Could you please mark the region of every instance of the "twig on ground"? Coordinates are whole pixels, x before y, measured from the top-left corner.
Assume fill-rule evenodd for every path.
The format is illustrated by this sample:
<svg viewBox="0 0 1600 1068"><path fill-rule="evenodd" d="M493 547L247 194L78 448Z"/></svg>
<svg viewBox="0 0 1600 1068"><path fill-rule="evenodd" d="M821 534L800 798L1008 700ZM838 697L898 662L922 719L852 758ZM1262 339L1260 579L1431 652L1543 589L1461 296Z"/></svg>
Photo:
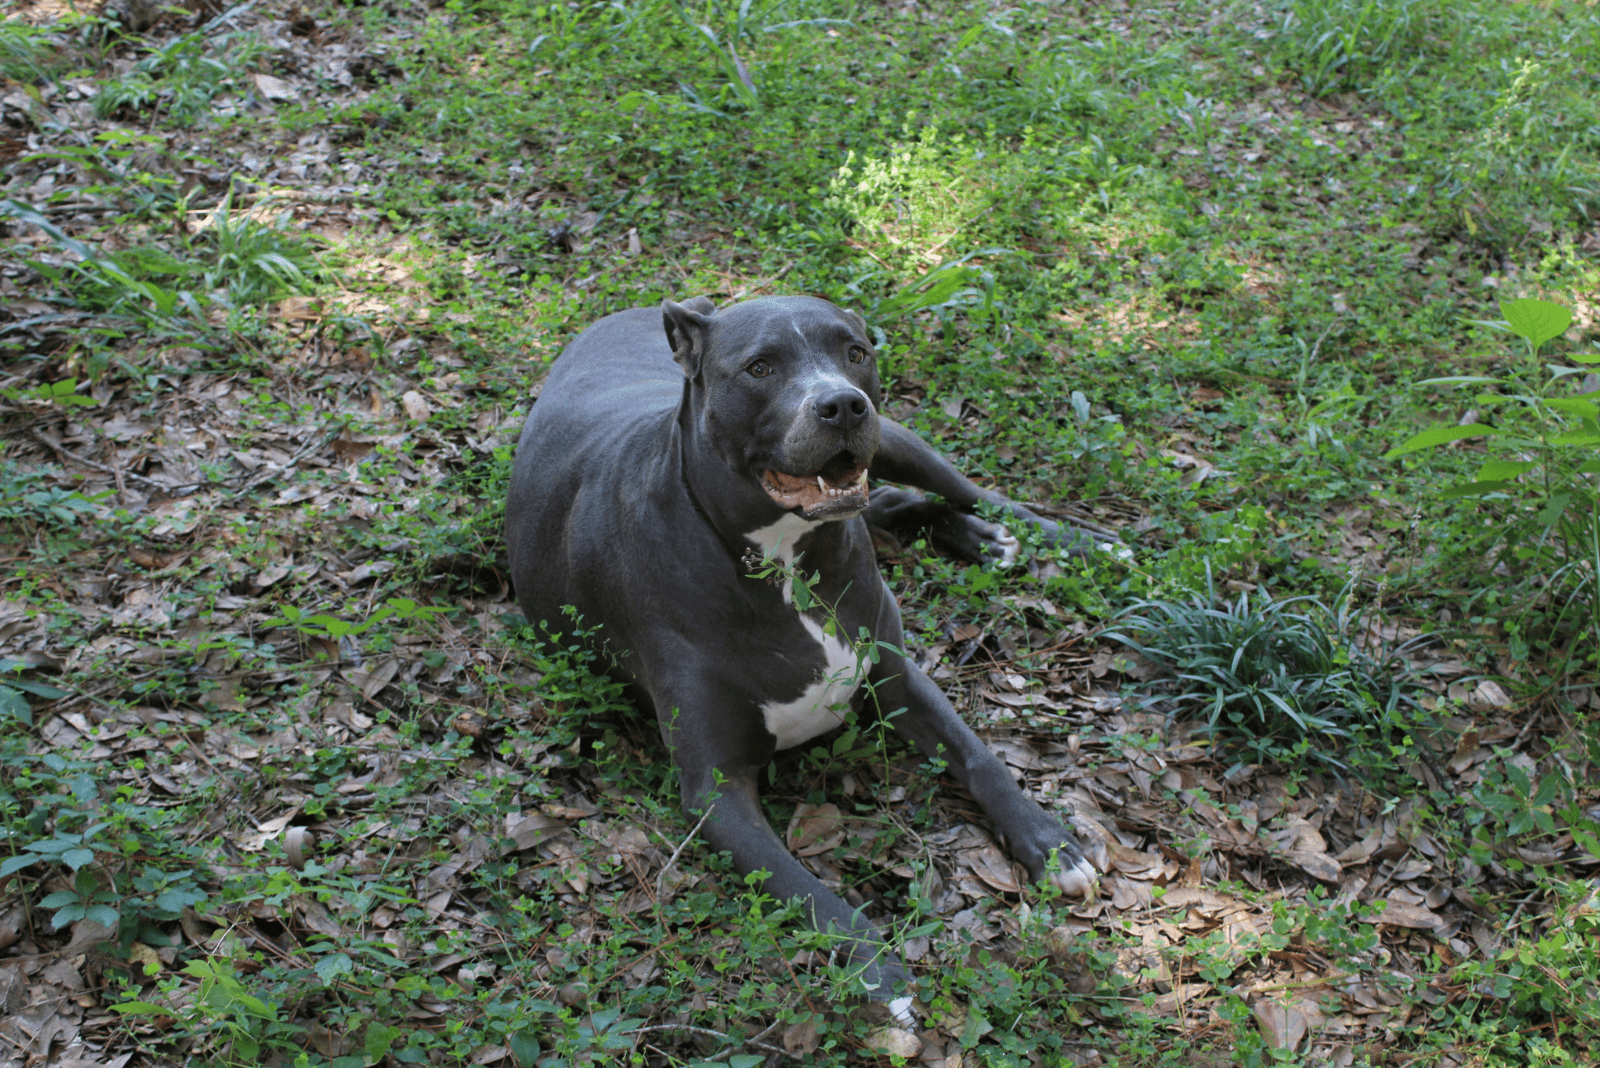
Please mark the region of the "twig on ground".
<svg viewBox="0 0 1600 1068"><path fill-rule="evenodd" d="M170 485L130 471L125 472L78 455L66 449L60 442L41 430L33 429L30 434L63 459L109 475L116 479L121 491L124 477L138 481L168 493L201 487L210 484L205 481Z"/></svg>
<svg viewBox="0 0 1600 1068"><path fill-rule="evenodd" d="M657 902L660 898L663 890L663 884L666 876L690 841L694 838L705 821L711 814L714 809L714 805L706 810L694 827L673 852L657 877L655 888Z"/></svg>
<svg viewBox="0 0 1600 1068"><path fill-rule="evenodd" d="M792 1056L784 1050L758 1040L773 1031L781 1022L781 1018L753 1037L742 1039L732 1035L705 1028L684 1024L651 1025L638 1028L626 1033L637 1035L651 1033L680 1031L712 1037L726 1043L730 1046L746 1046L785 1056Z"/></svg>

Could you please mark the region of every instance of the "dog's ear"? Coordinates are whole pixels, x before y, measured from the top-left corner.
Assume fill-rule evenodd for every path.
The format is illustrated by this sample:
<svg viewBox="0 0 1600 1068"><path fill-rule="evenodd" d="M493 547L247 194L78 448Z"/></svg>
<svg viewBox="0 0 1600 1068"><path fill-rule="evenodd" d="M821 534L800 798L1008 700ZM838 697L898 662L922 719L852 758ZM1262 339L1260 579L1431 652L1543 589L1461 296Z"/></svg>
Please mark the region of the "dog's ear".
<svg viewBox="0 0 1600 1068"><path fill-rule="evenodd" d="M706 297L696 297L681 303L665 300L662 304L663 324L674 358L690 378L697 376L714 305Z"/></svg>

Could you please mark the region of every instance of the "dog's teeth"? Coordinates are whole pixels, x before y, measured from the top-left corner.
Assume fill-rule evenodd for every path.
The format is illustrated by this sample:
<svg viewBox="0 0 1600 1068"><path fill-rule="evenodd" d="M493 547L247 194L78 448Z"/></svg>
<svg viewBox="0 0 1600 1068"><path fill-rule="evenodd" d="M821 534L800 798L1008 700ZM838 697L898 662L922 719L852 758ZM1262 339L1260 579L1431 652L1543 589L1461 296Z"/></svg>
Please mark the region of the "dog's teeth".
<svg viewBox="0 0 1600 1068"><path fill-rule="evenodd" d="M817 483L820 490L826 492L828 488L825 483L823 477L819 474L817 477Z"/></svg>
<svg viewBox="0 0 1600 1068"><path fill-rule="evenodd" d="M868 478L867 470L863 468L857 480L857 485L860 487L865 487L867 482L867 476Z"/></svg>

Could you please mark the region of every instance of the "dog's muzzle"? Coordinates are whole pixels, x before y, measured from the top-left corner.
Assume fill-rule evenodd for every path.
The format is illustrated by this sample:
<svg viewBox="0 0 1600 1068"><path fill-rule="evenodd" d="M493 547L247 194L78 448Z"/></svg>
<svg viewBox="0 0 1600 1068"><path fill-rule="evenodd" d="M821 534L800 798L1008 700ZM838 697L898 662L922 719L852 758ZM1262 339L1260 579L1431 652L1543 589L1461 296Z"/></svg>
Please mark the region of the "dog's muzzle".
<svg viewBox="0 0 1600 1068"><path fill-rule="evenodd" d="M761 474L762 487L773 501L786 510L799 509L803 518L814 520L849 518L865 510L868 504L867 466L848 451L841 451L815 472L797 474L768 470Z"/></svg>

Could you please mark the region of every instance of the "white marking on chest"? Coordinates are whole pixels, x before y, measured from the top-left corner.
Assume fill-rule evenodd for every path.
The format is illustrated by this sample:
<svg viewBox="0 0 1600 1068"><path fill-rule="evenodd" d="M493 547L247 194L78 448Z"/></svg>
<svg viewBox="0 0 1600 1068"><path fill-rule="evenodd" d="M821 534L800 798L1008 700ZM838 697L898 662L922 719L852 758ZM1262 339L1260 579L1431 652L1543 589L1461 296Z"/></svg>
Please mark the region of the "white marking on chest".
<svg viewBox="0 0 1600 1068"><path fill-rule="evenodd" d="M821 649L826 664L800 696L790 701L769 700L760 705L766 727L775 736L778 750L790 748L816 737L839 725L849 710L849 703L864 678L865 668L850 645L836 636L824 633L821 620L813 618L814 611L798 614L802 626ZM797 542L817 524L789 512L771 525L743 535L789 568L793 566ZM782 592L785 605L792 604L793 580L785 577Z"/></svg>

